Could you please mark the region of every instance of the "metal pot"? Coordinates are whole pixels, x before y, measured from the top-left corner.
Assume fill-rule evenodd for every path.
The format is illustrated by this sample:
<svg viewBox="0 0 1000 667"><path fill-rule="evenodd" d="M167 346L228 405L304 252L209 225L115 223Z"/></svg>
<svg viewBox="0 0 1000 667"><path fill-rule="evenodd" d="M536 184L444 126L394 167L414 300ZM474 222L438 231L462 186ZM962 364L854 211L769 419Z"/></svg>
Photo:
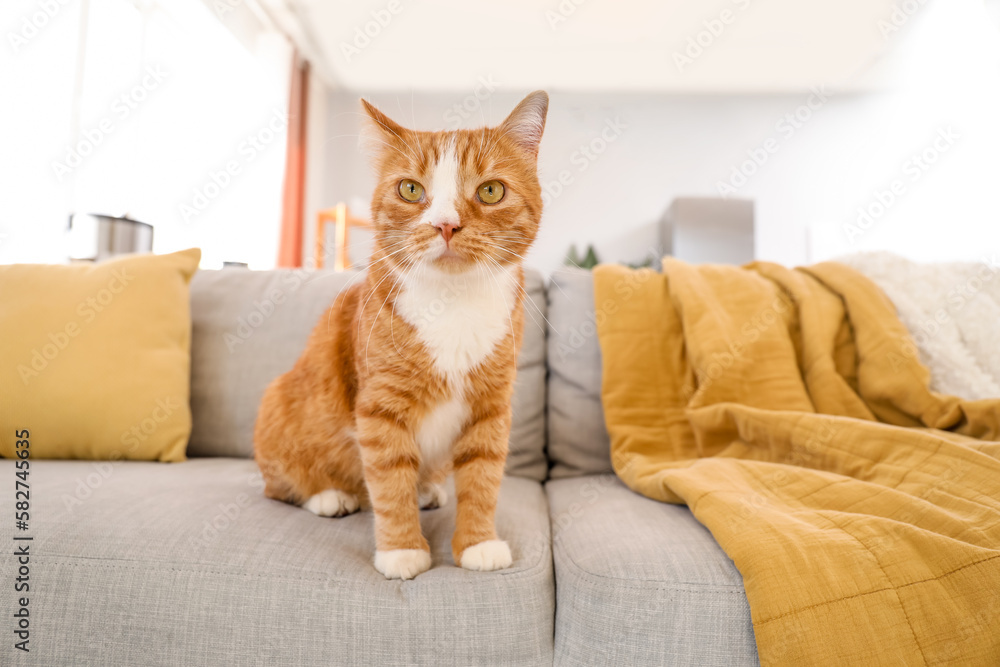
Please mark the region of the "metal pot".
<svg viewBox="0 0 1000 667"><path fill-rule="evenodd" d="M70 227L73 238L73 245L70 256L74 259L100 261L119 255L152 251L153 229L151 225L124 217L116 217L98 214L75 214L70 217Z"/></svg>

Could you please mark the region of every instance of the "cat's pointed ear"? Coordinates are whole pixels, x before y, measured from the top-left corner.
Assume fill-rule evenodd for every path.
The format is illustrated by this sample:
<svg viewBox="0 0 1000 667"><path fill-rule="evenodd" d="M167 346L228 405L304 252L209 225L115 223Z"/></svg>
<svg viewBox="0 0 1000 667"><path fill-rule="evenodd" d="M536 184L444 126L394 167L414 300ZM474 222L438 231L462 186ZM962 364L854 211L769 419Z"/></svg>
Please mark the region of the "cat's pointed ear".
<svg viewBox="0 0 1000 667"><path fill-rule="evenodd" d="M362 145L369 153L374 154L387 146L394 147L398 144L406 144L405 137L408 131L391 119L362 97L361 102L365 115L362 125L361 138Z"/></svg>
<svg viewBox="0 0 1000 667"><path fill-rule="evenodd" d="M538 90L527 95L508 116L499 127L501 136L505 135L513 140L527 152L536 156L544 128L548 105L548 94L544 91Z"/></svg>

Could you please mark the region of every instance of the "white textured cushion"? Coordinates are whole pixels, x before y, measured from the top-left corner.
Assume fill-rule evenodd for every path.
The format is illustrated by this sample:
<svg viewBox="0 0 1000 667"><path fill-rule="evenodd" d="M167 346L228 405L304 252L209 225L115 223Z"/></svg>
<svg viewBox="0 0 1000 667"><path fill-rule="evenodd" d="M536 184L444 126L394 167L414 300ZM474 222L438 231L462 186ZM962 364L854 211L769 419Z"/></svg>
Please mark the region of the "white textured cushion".
<svg viewBox="0 0 1000 667"><path fill-rule="evenodd" d="M933 390L971 400L1000 397L1000 356L995 335L1000 328L1000 256L995 252L990 253L979 263L967 262L922 264L885 252L853 254L838 260L862 272L880 287L893 302L900 318L912 335L921 361L931 371L931 386ZM902 340L898 349L901 355L914 353Z"/></svg>

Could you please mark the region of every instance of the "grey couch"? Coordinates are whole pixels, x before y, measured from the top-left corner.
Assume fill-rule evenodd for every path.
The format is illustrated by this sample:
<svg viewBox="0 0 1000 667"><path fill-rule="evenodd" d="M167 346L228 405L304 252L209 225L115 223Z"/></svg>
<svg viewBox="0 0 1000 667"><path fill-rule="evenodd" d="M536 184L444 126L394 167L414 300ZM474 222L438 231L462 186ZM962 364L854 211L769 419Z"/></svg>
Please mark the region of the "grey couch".
<svg viewBox="0 0 1000 667"><path fill-rule="evenodd" d="M529 310L516 390L511 450L496 525L513 550L514 566L491 574L455 568L449 549L455 507L421 512L423 527L432 547L433 568L410 582L387 581L371 566L374 543L370 512L332 520L262 497L262 481L250 456L256 406L268 381L291 366L321 313L352 276L333 273L223 271L198 273L192 285L192 435L186 463L39 461L32 463L33 506L31 654L0 647L0 664L65 665L627 665L631 664L748 665L757 663L752 625L739 571L686 508L653 502L628 490L613 476L599 398L601 372L590 273L559 272L545 285L539 274L528 275ZM16 600L12 591L0 597L0 613L10 620ZM13 478L13 461L1 461L0 479ZM13 581L13 558L2 558L5 581ZM11 545L12 521L3 521L0 539Z"/></svg>

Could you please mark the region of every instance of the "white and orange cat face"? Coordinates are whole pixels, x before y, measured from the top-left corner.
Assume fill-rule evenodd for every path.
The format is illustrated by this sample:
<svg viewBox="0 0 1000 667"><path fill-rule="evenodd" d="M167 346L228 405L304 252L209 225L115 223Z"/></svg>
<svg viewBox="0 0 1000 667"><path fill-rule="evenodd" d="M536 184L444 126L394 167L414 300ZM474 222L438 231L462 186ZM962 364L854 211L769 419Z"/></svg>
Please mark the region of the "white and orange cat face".
<svg viewBox="0 0 1000 667"><path fill-rule="evenodd" d="M373 155L378 178L371 206L378 242L395 266L429 265L450 273L463 272L478 263L502 267L520 262L536 236L543 206L537 174L537 153L545 122L548 100L545 92L537 91L527 96L498 127L444 132L420 132L401 127L363 99L362 104L368 120L363 137Z"/></svg>

